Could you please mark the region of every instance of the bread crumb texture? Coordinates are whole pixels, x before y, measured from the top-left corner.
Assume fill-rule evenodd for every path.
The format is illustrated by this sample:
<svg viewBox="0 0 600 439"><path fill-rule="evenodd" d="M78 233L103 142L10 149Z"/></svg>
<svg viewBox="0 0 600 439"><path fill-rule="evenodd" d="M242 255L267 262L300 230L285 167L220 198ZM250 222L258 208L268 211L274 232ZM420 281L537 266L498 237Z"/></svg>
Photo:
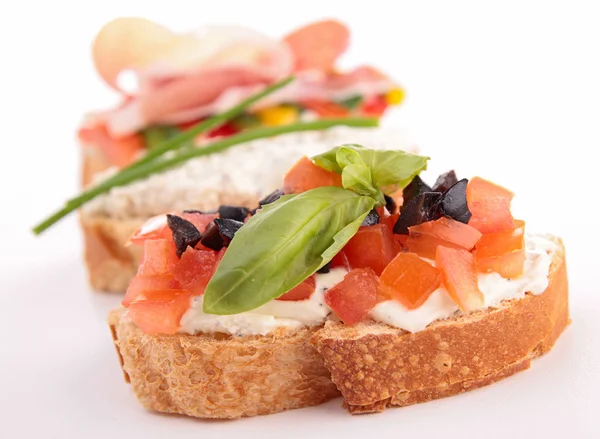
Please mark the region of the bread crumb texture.
<svg viewBox="0 0 600 439"><path fill-rule="evenodd" d="M205 418L235 418L280 412L284 410L320 404L339 395L320 356L309 340L315 329L303 329L295 332L282 330L266 336L233 337L222 334L153 336L146 335L124 316L124 310L112 311L109 320L118 353L122 359L123 368L141 404L146 408L169 413L176 413Z"/></svg>

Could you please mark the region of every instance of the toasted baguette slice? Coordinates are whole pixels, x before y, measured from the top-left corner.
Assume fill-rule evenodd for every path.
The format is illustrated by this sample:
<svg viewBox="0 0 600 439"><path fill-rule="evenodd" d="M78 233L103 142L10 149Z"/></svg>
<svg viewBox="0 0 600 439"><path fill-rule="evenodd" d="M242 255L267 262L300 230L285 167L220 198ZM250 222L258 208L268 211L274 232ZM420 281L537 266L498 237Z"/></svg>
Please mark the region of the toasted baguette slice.
<svg viewBox="0 0 600 439"><path fill-rule="evenodd" d="M231 418L271 413L323 403L341 393L345 397L344 406L352 413L366 413L380 411L388 407L408 405L457 394L484 386L528 368L532 359L550 350L569 322L567 277L563 244L557 241L561 248L555 253L549 276L549 286L542 295L527 295L522 299L505 302L497 308L435 322L422 331L413 334L380 323L366 322L351 327L329 321L324 328L304 329L294 332L277 332L267 336L235 337L219 334L152 336L145 335L128 319L123 309L113 311L108 319L127 381L131 383L138 398L145 407L159 411L214 418Z"/></svg>
<svg viewBox="0 0 600 439"><path fill-rule="evenodd" d="M148 336L124 316L124 308L110 312L109 323L122 364L126 381L130 382L139 400L144 407L162 412L175 413L204 418L236 418L274 413L290 409L316 405L338 396L339 392L331 380L322 358L311 344L310 339L317 329L303 329L296 331L281 330L265 336L234 337L222 334Z"/></svg>

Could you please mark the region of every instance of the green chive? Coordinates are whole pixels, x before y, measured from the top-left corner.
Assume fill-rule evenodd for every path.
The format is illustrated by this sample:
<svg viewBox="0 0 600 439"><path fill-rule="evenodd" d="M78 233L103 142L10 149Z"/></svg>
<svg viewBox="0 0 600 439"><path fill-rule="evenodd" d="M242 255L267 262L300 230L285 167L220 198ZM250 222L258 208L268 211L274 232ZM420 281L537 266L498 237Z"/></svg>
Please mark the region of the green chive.
<svg viewBox="0 0 600 439"><path fill-rule="evenodd" d="M156 173L172 168L190 159L223 151L235 145L258 139L270 137L293 132L322 130L340 125L355 127L376 127L379 119L369 118L342 118L340 119L326 119L309 122L303 122L287 125L271 127L263 127L245 131L212 143L205 147L182 150L174 156L167 159L140 163L134 167L130 167L124 170L82 193L78 196L67 201L64 207L34 227L33 231L37 236L61 219L91 200L115 187L122 186Z"/></svg>

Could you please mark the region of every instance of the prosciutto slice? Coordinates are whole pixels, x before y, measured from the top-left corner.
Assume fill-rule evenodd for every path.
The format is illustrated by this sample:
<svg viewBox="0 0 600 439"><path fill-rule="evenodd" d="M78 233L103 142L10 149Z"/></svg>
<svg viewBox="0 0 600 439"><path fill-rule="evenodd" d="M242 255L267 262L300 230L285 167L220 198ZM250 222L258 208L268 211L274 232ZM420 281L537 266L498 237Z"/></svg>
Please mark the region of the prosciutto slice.
<svg viewBox="0 0 600 439"><path fill-rule="evenodd" d="M108 130L115 138L131 135L152 124L188 122L230 108L266 86L293 73L298 77L292 84L261 101L257 108L284 102L300 102L304 100L336 100L355 95L370 96L383 93L395 86L392 81L372 67L361 67L347 73L336 73L333 69L334 62L346 49L350 34L343 24L330 20L311 24L292 33L280 41L246 28L234 26L208 26L191 33L179 35L157 24L138 18L122 18L109 23L99 33L93 48L94 61L99 74L111 87L131 95L121 107L102 114ZM126 73L133 82L133 87L125 87L122 80Z"/></svg>

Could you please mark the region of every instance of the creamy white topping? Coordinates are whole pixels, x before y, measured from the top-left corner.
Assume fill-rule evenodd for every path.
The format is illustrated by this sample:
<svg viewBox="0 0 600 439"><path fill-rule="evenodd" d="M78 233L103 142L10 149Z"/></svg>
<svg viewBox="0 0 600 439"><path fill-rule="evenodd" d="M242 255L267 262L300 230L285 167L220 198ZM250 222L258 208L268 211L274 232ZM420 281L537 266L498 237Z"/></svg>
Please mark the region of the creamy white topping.
<svg viewBox="0 0 600 439"><path fill-rule="evenodd" d="M242 336L249 335L264 335L279 327L296 328L319 325L323 323L331 311L329 307L324 303L324 295L325 291L341 281L346 274L346 270L342 268L336 268L325 274L316 274L316 289L309 299L298 301L287 301L273 300L262 306L249 312L231 315L214 315L204 313L202 309L203 303L203 296L196 297L191 308L182 316L180 332L194 334L200 332L221 332L229 334Z"/></svg>
<svg viewBox="0 0 600 439"><path fill-rule="evenodd" d="M242 203L245 199L249 203L253 203L282 185L284 173L302 156L314 156L342 143L357 143L369 148L413 150L412 146L401 131L378 128L361 128L337 127L321 131L292 133L267 139L260 139L233 147L223 152L193 159L176 168L121 187L115 188L83 207L88 214L105 215L117 218L147 217L174 210L215 208L222 204ZM114 173L114 169L97 176L100 180Z"/></svg>
<svg viewBox="0 0 600 439"><path fill-rule="evenodd" d="M547 236L535 235L526 235L526 259L523 274L517 278L511 279L504 278L497 273L478 273L478 286L484 297L483 309L490 307L496 307L504 300L518 299L524 297L527 292L536 295L542 294L548 286L548 276L553 254L557 247L555 243ZM371 311L370 315L373 320L412 332L416 332L424 329L435 320L448 318L460 313L459 308L448 295L445 287L439 287L420 308L409 310L397 301L391 300L380 303Z"/></svg>

